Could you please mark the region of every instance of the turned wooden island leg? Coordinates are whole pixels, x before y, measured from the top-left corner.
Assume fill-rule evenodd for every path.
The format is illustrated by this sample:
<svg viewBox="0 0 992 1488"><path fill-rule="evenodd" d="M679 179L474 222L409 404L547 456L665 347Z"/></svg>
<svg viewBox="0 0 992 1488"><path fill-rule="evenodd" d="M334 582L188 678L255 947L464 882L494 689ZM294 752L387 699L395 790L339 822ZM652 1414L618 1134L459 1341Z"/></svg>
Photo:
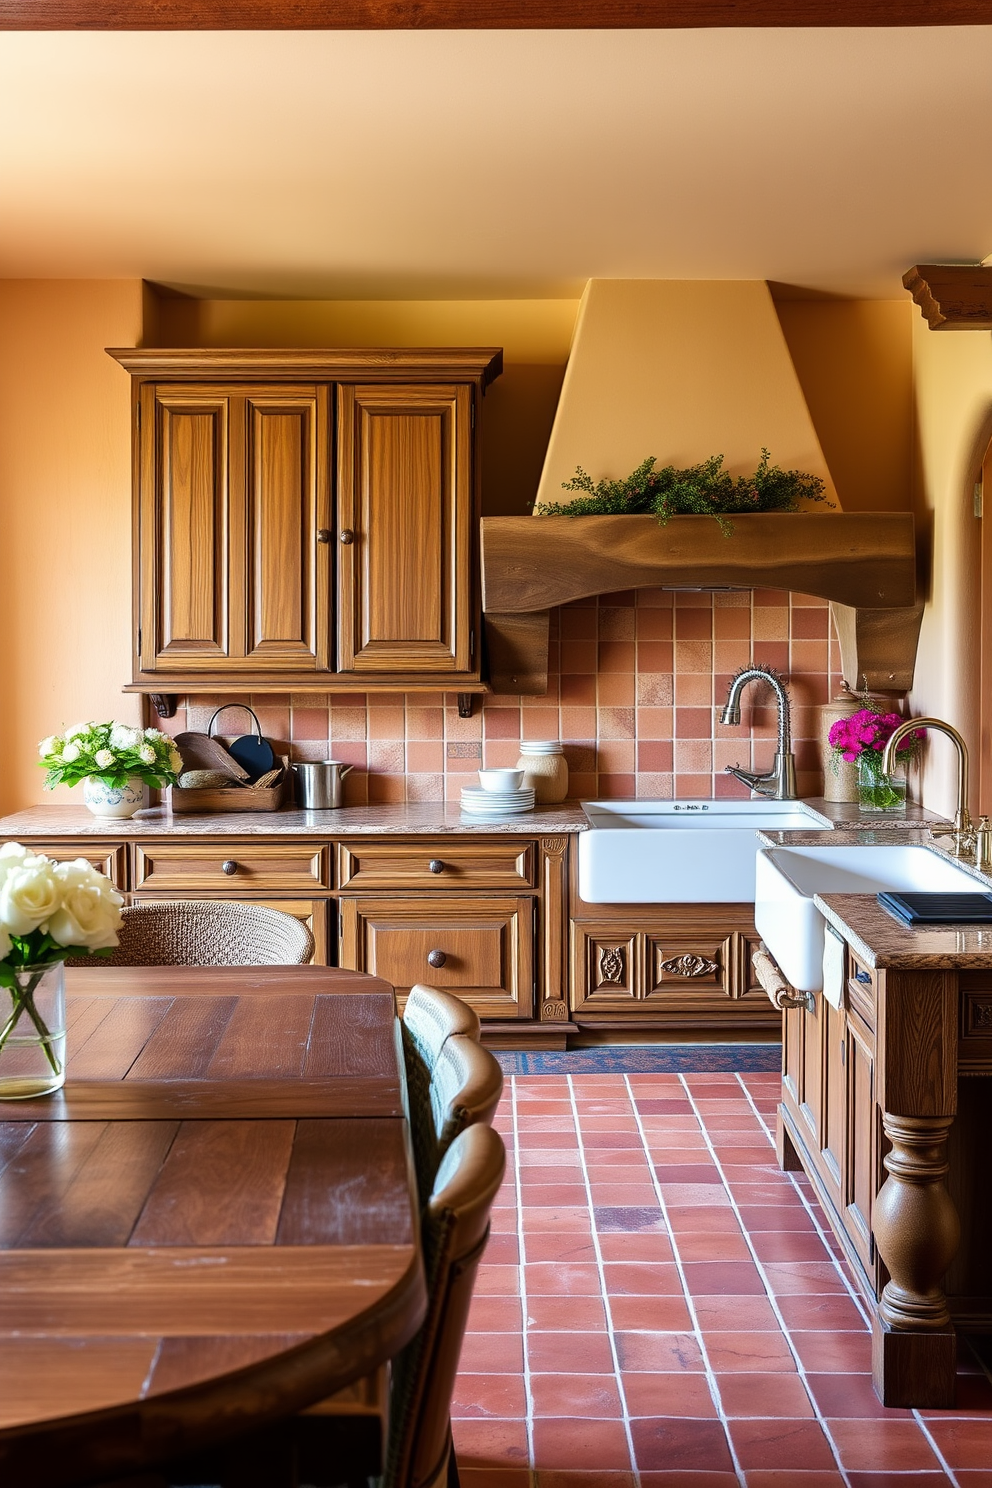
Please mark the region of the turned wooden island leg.
<svg viewBox="0 0 992 1488"><path fill-rule="evenodd" d="M888 1177L874 1200L873 1229L878 1250L891 1277L882 1292L873 1329L873 1372L876 1390L886 1406L953 1407L954 1401L956 1339L941 1281L959 1246L960 1222L945 1182L948 1171L946 1140L954 1117L904 1117L883 1111L883 1128L893 1148L883 1161Z"/></svg>

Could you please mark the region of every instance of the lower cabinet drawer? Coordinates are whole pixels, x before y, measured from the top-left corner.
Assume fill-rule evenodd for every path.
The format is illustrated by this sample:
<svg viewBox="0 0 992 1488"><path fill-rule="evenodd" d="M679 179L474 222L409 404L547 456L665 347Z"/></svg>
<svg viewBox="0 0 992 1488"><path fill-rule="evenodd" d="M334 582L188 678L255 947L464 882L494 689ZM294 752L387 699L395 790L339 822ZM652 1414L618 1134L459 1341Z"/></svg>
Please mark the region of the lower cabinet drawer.
<svg viewBox="0 0 992 1488"><path fill-rule="evenodd" d="M443 838L401 842L366 841L341 843L338 848L338 888L359 891L435 889L480 889L517 890L534 886L534 844L495 837L475 841L449 836Z"/></svg>
<svg viewBox="0 0 992 1488"><path fill-rule="evenodd" d="M25 843L32 851L47 856L58 863L83 858L99 871L107 876L116 888L122 891L127 888L127 848L123 844L111 847L99 847L91 840L85 843L68 844L64 840L56 843Z"/></svg>
<svg viewBox="0 0 992 1488"><path fill-rule="evenodd" d="M424 982L463 997L483 1018L531 1017L533 1010L533 946L534 902L532 896L434 897L429 901L413 898L371 898L344 896L338 901L341 921L339 965L379 976L394 986L401 1004L414 984Z"/></svg>
<svg viewBox="0 0 992 1488"><path fill-rule="evenodd" d="M298 843L279 843L255 845L248 841L224 844L200 843L188 839L167 844L139 846L135 850L134 888L166 892L178 891L181 896L190 897L202 891L219 893L226 887L237 893L247 888L252 891L307 892L317 887L329 887L328 848Z"/></svg>
<svg viewBox="0 0 992 1488"><path fill-rule="evenodd" d="M195 898L204 900L221 899L225 902L239 902L249 904L260 904L290 915L305 924L313 935L315 948L311 964L321 966L330 964L328 957L328 901L324 899L286 899L251 896L196 894L153 895L137 893L129 896L129 903L136 904L158 902L169 899Z"/></svg>

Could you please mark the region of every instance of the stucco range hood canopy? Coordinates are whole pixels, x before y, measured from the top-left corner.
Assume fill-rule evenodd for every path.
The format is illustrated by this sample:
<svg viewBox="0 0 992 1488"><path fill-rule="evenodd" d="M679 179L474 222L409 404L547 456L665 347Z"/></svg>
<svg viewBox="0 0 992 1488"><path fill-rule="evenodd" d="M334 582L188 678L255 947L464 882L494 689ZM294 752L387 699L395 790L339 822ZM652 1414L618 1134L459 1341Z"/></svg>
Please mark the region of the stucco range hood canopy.
<svg viewBox="0 0 992 1488"><path fill-rule="evenodd" d="M731 475L753 470L765 446L776 464L820 475L833 510L816 503L806 513L735 516L730 539L708 518L680 517L661 527L653 517L489 518L482 523L483 592L491 683L498 692L545 692L547 684L548 609L578 598L648 585L697 588L774 587L819 595L833 602L847 680L898 690L911 686L920 608L916 605L913 518L909 513L843 514L766 284L759 282L608 281L591 281L584 296L538 493L539 504L575 499L561 488L580 465L595 478L624 476L651 454L662 464L692 465L720 452Z"/></svg>

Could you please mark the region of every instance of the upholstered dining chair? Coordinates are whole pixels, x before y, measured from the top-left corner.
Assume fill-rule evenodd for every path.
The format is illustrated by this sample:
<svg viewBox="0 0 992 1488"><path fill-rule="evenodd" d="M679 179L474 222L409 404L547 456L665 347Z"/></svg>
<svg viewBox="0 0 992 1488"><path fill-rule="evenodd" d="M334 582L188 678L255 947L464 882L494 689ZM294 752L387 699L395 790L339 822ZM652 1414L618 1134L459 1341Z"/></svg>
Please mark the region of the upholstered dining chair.
<svg viewBox="0 0 992 1488"><path fill-rule="evenodd" d="M315 945L309 929L293 916L263 905L235 902L181 900L139 904L123 908L119 944L110 957L80 958L73 965L152 966L163 965L222 966L301 965L311 961Z"/></svg>
<svg viewBox="0 0 992 1488"><path fill-rule="evenodd" d="M416 1151L427 1161L427 1169L422 1173L420 1160L418 1166L421 1202L425 1201L430 1191L438 1159L433 1136L430 1112L430 1084L442 1049L449 1036L462 1035L478 1042L481 1035L481 1025L477 1014L469 1005L454 995L423 984L411 987L403 1012L401 1026L410 1113Z"/></svg>
<svg viewBox="0 0 992 1488"><path fill-rule="evenodd" d="M440 1162L454 1138L466 1128L479 1122L491 1125L502 1091L503 1079L501 1067L493 1054L467 1034L451 1034L445 1040L429 1073L425 1091L410 1083L410 1121L419 1194L422 1208L431 1193Z"/></svg>

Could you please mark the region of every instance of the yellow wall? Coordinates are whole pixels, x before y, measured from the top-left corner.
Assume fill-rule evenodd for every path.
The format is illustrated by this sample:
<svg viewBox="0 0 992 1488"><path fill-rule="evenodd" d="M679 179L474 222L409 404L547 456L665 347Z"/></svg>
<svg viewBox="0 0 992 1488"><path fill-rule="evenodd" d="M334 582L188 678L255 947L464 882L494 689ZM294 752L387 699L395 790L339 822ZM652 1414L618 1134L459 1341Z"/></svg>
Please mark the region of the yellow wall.
<svg viewBox="0 0 992 1488"><path fill-rule="evenodd" d="M977 768L979 741L979 600L980 524L974 516L973 489L992 430L992 336L987 332L931 332L918 313L913 320L915 404L918 471L916 485L917 525L930 551L929 596L922 629L912 709L946 719L964 734ZM954 809L954 751L948 742L936 739L929 748L923 787L924 804L949 815Z"/></svg>
<svg viewBox="0 0 992 1488"><path fill-rule="evenodd" d="M0 810L9 811L31 803L69 798L69 791L43 792L43 774L36 764L38 740L62 726L86 718L139 718L139 700L120 696L130 670L130 459L128 378L104 353L105 346L135 344L141 332L141 287L138 281L0 281L0 615Z"/></svg>
<svg viewBox="0 0 992 1488"><path fill-rule="evenodd" d="M919 314L907 295L906 301L777 300L776 308L816 431L844 511L905 510L912 505L913 391L913 316Z"/></svg>

